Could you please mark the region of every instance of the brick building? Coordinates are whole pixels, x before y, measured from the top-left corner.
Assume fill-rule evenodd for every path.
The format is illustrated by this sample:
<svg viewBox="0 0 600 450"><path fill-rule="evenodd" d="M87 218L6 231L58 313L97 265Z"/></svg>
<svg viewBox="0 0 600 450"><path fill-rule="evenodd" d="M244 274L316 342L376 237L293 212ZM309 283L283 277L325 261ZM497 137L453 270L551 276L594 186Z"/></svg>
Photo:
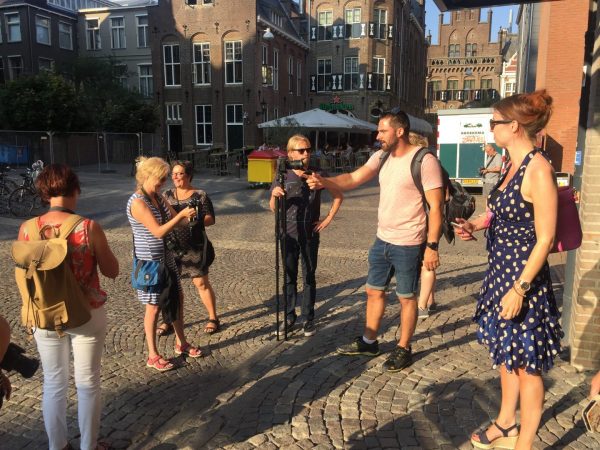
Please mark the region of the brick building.
<svg viewBox="0 0 600 450"><path fill-rule="evenodd" d="M162 146L165 150L176 151L207 147L234 149L258 143L262 138L256 124L265 120L307 110L306 71L307 45L298 32L299 11L295 2L274 0L231 0L227 2L215 2L211 0L174 0L149 7L149 25L156 101L160 106Z"/></svg>
<svg viewBox="0 0 600 450"><path fill-rule="evenodd" d="M497 33L497 42L492 42L492 9L488 10L487 21L482 22L480 18L481 8L455 10L451 12L449 24L443 23L443 14L440 14L438 28L439 44L429 46L427 57L427 89L426 93L428 112L433 113L440 109L461 108L475 101L480 106L488 105L499 97L500 87L500 77L502 73L507 35L506 30L502 29Z"/></svg>
<svg viewBox="0 0 600 450"><path fill-rule="evenodd" d="M422 116L424 109L425 56L427 43L424 36L424 1L384 0L372 2L353 0L340 3L323 0L316 0L311 2L303 2L308 19L310 50L308 68L309 76L310 106L325 109L343 108L352 112L355 116L365 120L374 119L370 112L375 108L388 109L397 105L412 115Z"/></svg>

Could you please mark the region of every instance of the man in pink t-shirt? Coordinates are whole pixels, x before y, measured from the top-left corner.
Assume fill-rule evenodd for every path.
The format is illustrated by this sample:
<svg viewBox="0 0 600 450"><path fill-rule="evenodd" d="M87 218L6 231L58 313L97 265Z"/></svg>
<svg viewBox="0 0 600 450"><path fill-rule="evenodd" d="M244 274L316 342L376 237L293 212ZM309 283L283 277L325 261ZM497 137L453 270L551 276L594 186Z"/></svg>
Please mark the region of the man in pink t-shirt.
<svg viewBox="0 0 600 450"><path fill-rule="evenodd" d="M312 189L323 188L345 191L364 184L379 174L380 192L377 233L375 241L369 252L369 270L366 287L367 297L366 323L364 335L358 337L350 344L338 348L338 354L377 356L379 352L377 336L385 305L385 290L393 274L396 278L396 292L402 308L401 321L401 334L398 345L385 362L384 367L389 371L398 371L412 364L412 354L410 344L417 323L417 299L416 295L421 264L428 270L434 270L439 266L438 243L441 235L443 196L443 183L441 167L436 157L429 154L424 157L421 167L421 179L429 209L428 220L424 208L422 196L414 183L411 173L411 161L420 147L411 145L408 139L410 129L409 118L403 111L393 113L384 113L379 122L377 139L382 146L364 165L353 172L330 178L323 178L316 173L307 177L307 183ZM387 159L381 159L389 151Z"/></svg>

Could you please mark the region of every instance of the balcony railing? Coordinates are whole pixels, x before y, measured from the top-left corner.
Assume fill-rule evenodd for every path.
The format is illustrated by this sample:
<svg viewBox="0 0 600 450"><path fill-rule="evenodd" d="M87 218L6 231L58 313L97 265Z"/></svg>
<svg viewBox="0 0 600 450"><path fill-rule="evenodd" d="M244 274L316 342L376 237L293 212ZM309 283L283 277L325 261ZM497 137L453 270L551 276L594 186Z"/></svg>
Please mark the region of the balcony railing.
<svg viewBox="0 0 600 450"><path fill-rule="evenodd" d="M431 101L456 101L467 102L476 101L495 100L499 99L499 92L495 89L478 89L470 90L447 90L433 91Z"/></svg>
<svg viewBox="0 0 600 450"><path fill-rule="evenodd" d="M450 65L467 65L472 66L501 63L502 60L500 55L496 56L485 56L463 57L442 57L430 58L428 62L429 67L445 66Z"/></svg>

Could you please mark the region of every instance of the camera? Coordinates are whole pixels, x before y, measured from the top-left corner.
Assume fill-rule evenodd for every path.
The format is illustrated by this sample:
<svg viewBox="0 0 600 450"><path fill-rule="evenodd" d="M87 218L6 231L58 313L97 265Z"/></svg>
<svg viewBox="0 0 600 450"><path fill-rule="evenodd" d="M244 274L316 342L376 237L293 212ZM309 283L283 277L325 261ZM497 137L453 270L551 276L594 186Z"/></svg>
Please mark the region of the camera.
<svg viewBox="0 0 600 450"><path fill-rule="evenodd" d="M284 174L288 170L304 170L304 165L302 160L289 160L284 157L279 157L277 161L277 171Z"/></svg>
<svg viewBox="0 0 600 450"><path fill-rule="evenodd" d="M24 355L25 350L19 346L13 343L9 343L5 354L3 358L0 362L0 368L7 371L13 370L17 372L25 378L31 378L37 370L39 366L39 360L34 358L30 358ZM2 387L0 385L0 409L2 406L4 395Z"/></svg>
<svg viewBox="0 0 600 450"><path fill-rule="evenodd" d="M180 259L187 253L181 246L176 236L172 233L168 233L164 239L165 245L168 250L173 253L176 259Z"/></svg>
<svg viewBox="0 0 600 450"><path fill-rule="evenodd" d="M483 173L485 169L485 167L481 167L477 170L479 170L479 174L482 175L483 175Z"/></svg>
<svg viewBox="0 0 600 450"><path fill-rule="evenodd" d="M201 201L199 197L194 197L189 201L188 206L195 209L195 216L193 220L190 220L189 224L190 228L199 226L204 228L204 216L201 212L200 208L202 205Z"/></svg>
<svg viewBox="0 0 600 450"><path fill-rule="evenodd" d="M10 343L7 348L4 358L0 361L0 368L9 371L13 370L21 374L25 378L29 378L33 376L39 367L39 360L25 356L25 350L19 346L13 343Z"/></svg>

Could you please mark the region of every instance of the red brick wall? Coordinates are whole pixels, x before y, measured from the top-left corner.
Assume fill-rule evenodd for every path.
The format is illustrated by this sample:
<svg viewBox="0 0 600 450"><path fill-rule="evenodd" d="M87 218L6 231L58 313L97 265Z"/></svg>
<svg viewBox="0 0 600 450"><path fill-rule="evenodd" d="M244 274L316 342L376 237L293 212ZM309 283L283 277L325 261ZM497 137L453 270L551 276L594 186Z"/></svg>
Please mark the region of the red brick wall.
<svg viewBox="0 0 600 450"><path fill-rule="evenodd" d="M546 2L541 4L540 35L538 53L538 62L536 78L536 89L545 88L554 99L554 113L546 132L549 137L547 150L549 151L556 170L573 173L577 138L584 49L584 33L587 28L589 2L582 0L564 2Z"/></svg>

